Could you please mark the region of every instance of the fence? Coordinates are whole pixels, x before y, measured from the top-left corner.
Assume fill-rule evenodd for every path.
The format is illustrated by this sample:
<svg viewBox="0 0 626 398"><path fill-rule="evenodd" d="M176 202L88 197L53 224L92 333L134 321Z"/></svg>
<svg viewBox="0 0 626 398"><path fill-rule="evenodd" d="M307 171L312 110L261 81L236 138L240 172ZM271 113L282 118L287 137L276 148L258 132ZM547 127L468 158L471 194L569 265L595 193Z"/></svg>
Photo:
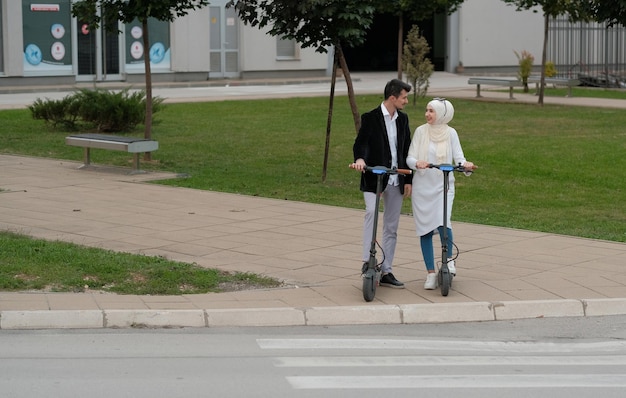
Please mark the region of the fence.
<svg viewBox="0 0 626 398"><path fill-rule="evenodd" d="M609 28L606 24L592 23L570 23L565 16L550 20L547 50L547 61L554 62L557 72L557 77L581 79L582 84L592 86L626 88L626 28L620 25Z"/></svg>

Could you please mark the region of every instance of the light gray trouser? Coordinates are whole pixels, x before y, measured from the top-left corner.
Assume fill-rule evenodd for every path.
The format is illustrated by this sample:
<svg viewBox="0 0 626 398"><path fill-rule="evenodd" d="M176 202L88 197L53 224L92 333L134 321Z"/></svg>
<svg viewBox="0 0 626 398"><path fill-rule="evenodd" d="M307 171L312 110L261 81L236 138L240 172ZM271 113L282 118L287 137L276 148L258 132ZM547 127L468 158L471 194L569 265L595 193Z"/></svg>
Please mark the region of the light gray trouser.
<svg viewBox="0 0 626 398"><path fill-rule="evenodd" d="M403 196L398 186L387 185L382 194L382 201L384 208L382 222L382 254L378 247L376 248L378 261L384 258L382 266L382 272L387 273L392 271L392 265L394 257L397 240L397 233L403 200ZM374 222L376 194L371 192L364 192L365 212L363 235L363 250L362 254L364 263L369 260L370 252L372 237L372 231ZM376 240L380 241L379 236Z"/></svg>

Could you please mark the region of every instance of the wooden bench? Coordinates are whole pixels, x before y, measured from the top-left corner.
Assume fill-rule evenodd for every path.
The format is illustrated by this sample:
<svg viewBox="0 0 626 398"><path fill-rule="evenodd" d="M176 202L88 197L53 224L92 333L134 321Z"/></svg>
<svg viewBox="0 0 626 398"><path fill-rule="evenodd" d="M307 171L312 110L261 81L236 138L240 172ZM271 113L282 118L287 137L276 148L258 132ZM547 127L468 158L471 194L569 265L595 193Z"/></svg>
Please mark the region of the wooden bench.
<svg viewBox="0 0 626 398"><path fill-rule="evenodd" d="M158 149L158 142L153 140L138 138L120 136L109 134L80 134L68 136L64 139L67 145L80 147L84 147L84 163L82 167L90 166L90 148L124 151L133 154L133 172L136 173L140 172L139 154L154 151Z"/></svg>
<svg viewBox="0 0 626 398"><path fill-rule="evenodd" d="M549 77L545 77L544 80L546 85L551 84L555 86L567 86L568 90L567 97L572 97L572 87L578 86L582 83L579 79L575 78L563 78ZM538 76L532 76L528 78L528 83L535 83L537 92L539 91L539 87L541 78Z"/></svg>
<svg viewBox="0 0 626 398"><path fill-rule="evenodd" d="M468 84L473 84L477 86L477 98L481 97L481 85L488 85L509 86L509 99L514 99L513 95L513 91L514 87L518 87L522 86L522 82L516 79L496 78L483 77L477 78L469 78Z"/></svg>

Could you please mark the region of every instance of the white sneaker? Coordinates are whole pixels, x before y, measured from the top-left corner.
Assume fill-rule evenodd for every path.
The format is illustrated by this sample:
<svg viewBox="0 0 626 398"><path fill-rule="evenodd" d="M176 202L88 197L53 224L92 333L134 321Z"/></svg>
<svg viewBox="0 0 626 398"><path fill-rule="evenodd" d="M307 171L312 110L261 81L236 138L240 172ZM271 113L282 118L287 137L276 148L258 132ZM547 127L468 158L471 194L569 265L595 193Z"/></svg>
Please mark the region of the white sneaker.
<svg viewBox="0 0 626 398"><path fill-rule="evenodd" d="M428 273L427 276L424 286L424 289L429 290L433 290L437 288L437 274L436 272L434 273Z"/></svg>
<svg viewBox="0 0 626 398"><path fill-rule="evenodd" d="M457 276L456 275L455 260L449 260L447 264L449 271L453 276Z"/></svg>

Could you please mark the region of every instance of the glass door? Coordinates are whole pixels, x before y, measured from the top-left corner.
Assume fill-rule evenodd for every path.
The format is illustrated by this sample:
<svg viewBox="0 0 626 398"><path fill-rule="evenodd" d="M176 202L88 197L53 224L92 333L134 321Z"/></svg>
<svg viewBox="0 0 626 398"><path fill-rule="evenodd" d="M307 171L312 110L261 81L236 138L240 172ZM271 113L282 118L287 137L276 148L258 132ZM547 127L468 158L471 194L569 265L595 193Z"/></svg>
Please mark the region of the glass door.
<svg viewBox="0 0 626 398"><path fill-rule="evenodd" d="M102 27L93 31L89 29L86 23L76 20L77 44L77 81L117 81L122 80L120 67L121 63L121 54L122 42L124 35L117 32L108 32Z"/></svg>
<svg viewBox="0 0 626 398"><path fill-rule="evenodd" d="M210 72L209 76L213 78L234 78L239 77L239 20L235 8L225 8L225 0L212 1L209 8L210 14Z"/></svg>

